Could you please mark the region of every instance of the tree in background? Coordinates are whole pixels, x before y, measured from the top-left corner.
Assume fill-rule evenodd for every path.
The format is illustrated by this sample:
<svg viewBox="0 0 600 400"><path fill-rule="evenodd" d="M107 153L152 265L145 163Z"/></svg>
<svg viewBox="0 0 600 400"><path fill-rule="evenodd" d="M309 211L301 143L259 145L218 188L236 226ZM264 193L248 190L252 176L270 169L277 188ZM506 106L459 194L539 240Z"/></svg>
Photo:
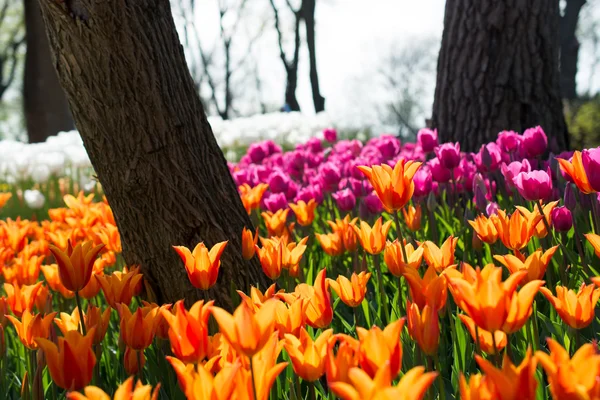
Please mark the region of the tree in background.
<svg viewBox="0 0 600 400"><path fill-rule="evenodd" d="M16 75L22 48L25 42L25 38L23 26L23 20L16 6L17 0L4 0L0 2L0 95L0 99L2 99L8 88L12 85L15 80Z"/></svg>
<svg viewBox="0 0 600 400"><path fill-rule="evenodd" d="M495 139L498 132L505 130L522 131L532 126L541 125L549 137L552 150L568 148L568 136L562 109L559 84L559 0L538 1L520 0L447 0L442 41L438 62L437 78L432 119L432 126L438 129L441 141L459 141L463 151L476 151L482 144Z"/></svg>
<svg viewBox="0 0 600 400"><path fill-rule="evenodd" d="M577 37L577 28L581 10L586 3L586 0L566 0L564 9L560 18L560 79L561 95L563 99L570 100L576 99L578 95L577 90L576 77L578 69L578 64L580 43Z"/></svg>
<svg viewBox="0 0 600 400"><path fill-rule="evenodd" d="M59 0L40 0L59 79L65 90L85 147L113 211L122 241L124 258L128 264L140 264L145 279L155 291L158 303L173 302L184 297L189 302L208 296L224 307L233 308L232 289L249 290L250 285L265 287L266 279L257 260L246 262L241 256L241 229L252 225L242 204L222 153L218 146L207 120L180 43L168 0L140 1L112 1L78 0L76 9ZM210 291L200 292L191 285L181 261L171 246L178 245L193 247L202 241L209 247L228 239L217 284Z"/></svg>
<svg viewBox="0 0 600 400"><path fill-rule="evenodd" d="M31 0L23 0L27 50L26 51L23 84L23 104L28 137L30 143L41 142L61 131L73 130L74 125L65 95L60 85L52 62L44 25L38 2Z"/></svg>
<svg viewBox="0 0 600 400"><path fill-rule="evenodd" d="M325 110L325 100L320 91L318 75L315 36L315 18L316 0L303 0L301 8L303 12L303 17L306 29L306 41L309 55L310 73L309 71L314 108L317 113Z"/></svg>

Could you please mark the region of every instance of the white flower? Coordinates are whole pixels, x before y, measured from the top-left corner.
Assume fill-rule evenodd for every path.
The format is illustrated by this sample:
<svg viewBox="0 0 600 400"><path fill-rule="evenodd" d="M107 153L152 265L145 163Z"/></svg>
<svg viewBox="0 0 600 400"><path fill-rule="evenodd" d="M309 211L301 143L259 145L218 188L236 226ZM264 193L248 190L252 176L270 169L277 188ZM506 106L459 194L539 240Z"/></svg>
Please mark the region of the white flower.
<svg viewBox="0 0 600 400"><path fill-rule="evenodd" d="M25 190L24 195L24 199L27 205L32 209L40 209L44 206L45 202L45 198L43 194L38 190Z"/></svg>

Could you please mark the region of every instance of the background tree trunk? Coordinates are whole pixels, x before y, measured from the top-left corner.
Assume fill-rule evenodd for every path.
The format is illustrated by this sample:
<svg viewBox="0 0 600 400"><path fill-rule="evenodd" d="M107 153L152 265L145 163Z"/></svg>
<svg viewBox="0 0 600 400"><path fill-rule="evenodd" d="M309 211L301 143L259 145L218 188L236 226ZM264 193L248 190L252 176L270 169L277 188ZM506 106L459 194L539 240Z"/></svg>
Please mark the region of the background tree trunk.
<svg viewBox="0 0 600 400"><path fill-rule="evenodd" d="M189 302L205 296L214 299L222 306L232 308L232 289L248 290L251 284L265 287L266 280L256 259L251 262L244 261L241 254L241 231L244 226L252 226L242 204L222 153L213 135L185 61L183 49L179 41L168 0L105 1L79 0L76 8L67 9L65 5L54 0L40 0L60 80L66 91L76 122L93 165L113 210L123 243L123 255L129 264L141 264L142 271L156 293L159 302L171 302L184 298ZM187 278L183 264L171 246L176 245L194 246L202 240L209 247L222 240L230 240L222 258L222 267L217 285L205 293L194 289Z"/></svg>
<svg viewBox="0 0 600 400"><path fill-rule="evenodd" d="M572 100L577 98L577 92L576 77L578 69L578 58L580 45L576 35L577 26L581 9L585 4L587 0L567 0L563 15L560 19L560 80L561 94L563 99Z"/></svg>
<svg viewBox="0 0 600 400"><path fill-rule="evenodd" d="M320 112L325 110L325 98L321 95L320 91L317 66L315 38L315 16L316 0L304 0L302 6L304 13L304 18L306 29L306 38L309 55L310 69L310 78L313 101L315 112Z"/></svg>
<svg viewBox="0 0 600 400"><path fill-rule="evenodd" d="M23 87L23 101L28 137L30 143L45 141L48 137L56 134L61 131L68 131L74 128L73 121L64 92L58 80L52 61L42 16L38 2L31 0L23 0L24 8L26 36L26 50Z"/></svg>
<svg viewBox="0 0 600 400"><path fill-rule="evenodd" d="M475 151L483 144L495 139L501 130L521 131L540 124L549 136L552 150L565 149L569 146L559 90L558 47L559 8L558 0L448 0L446 4L443 36L438 62L437 81L433 108L432 125L437 128L442 141L459 141L464 151Z"/></svg>

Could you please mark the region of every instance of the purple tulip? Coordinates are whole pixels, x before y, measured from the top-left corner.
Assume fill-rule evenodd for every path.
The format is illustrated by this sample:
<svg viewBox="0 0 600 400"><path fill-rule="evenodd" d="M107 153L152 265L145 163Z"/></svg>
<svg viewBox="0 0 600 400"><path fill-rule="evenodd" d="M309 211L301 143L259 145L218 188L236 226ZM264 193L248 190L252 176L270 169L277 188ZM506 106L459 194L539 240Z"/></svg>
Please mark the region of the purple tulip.
<svg viewBox="0 0 600 400"><path fill-rule="evenodd" d="M600 191L600 147L596 148L582 151L582 159L583 167L586 173L589 182L592 189L596 191Z"/></svg>
<svg viewBox="0 0 600 400"><path fill-rule="evenodd" d="M268 211L275 212L281 209L284 209L288 207L288 202L286 197L284 193L271 193L265 195L263 199L264 205Z"/></svg>
<svg viewBox="0 0 600 400"><path fill-rule="evenodd" d="M489 202L485 209L487 216L490 217L491 215L495 215L497 214L499 209L499 205L495 202Z"/></svg>
<svg viewBox="0 0 600 400"><path fill-rule="evenodd" d="M380 200L374 192L371 192L371 193L364 197L362 203L370 214L375 215L380 214L383 210L383 205Z"/></svg>
<svg viewBox="0 0 600 400"><path fill-rule="evenodd" d="M288 189L290 181L289 177L279 170L276 170L271 173L268 180L269 190L274 193L279 193L286 192Z"/></svg>
<svg viewBox="0 0 600 400"><path fill-rule="evenodd" d="M438 136L437 129L432 130L427 128L423 128L418 131L417 136L417 142L420 147L424 153L429 153L433 152L438 145Z"/></svg>
<svg viewBox="0 0 600 400"><path fill-rule="evenodd" d="M332 196L336 202L337 206L341 211L346 212L353 210L356 204L356 198L350 189L347 188L336 192L332 194Z"/></svg>
<svg viewBox="0 0 600 400"><path fill-rule="evenodd" d="M563 206L559 207L556 207L552 210L551 215L552 224L555 230L562 232L566 232L570 230L573 224L572 215L571 211L567 208Z"/></svg>
<svg viewBox="0 0 600 400"><path fill-rule="evenodd" d="M564 203L567 208L572 211L576 208L577 204L577 200L576 200L572 184L567 182L565 189L563 200Z"/></svg>
<svg viewBox="0 0 600 400"><path fill-rule="evenodd" d="M457 167L460 162L460 146L458 142L456 143L445 143L435 149L436 156L439 160L441 165L450 170Z"/></svg>

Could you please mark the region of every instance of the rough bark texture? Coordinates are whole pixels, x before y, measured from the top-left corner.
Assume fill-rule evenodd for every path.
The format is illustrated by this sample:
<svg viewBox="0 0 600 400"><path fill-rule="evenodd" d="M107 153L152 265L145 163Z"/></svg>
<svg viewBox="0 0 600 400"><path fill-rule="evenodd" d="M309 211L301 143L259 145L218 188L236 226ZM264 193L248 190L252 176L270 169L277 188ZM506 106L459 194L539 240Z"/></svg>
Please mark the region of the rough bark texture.
<svg viewBox="0 0 600 400"><path fill-rule="evenodd" d="M26 44L27 48L25 62L23 88L23 103L29 142L43 142L50 136L54 135L61 131L73 130L73 121L64 92L59 82L53 65L42 16L38 2L30 0L24 0L24 7L26 34Z"/></svg>
<svg viewBox="0 0 600 400"><path fill-rule="evenodd" d="M231 289L248 290L251 284L263 287L266 283L257 261L245 262L241 255L241 231L244 226L251 227L221 151L216 143L185 61L183 49L178 38L168 0L103 1L95 0L79 0L77 9L68 9L52 0L40 0L60 80L66 91L78 129L113 211L121 234L124 257L128 263L141 264L142 270L161 302L172 302L185 297L188 302L207 296L228 309L232 306ZM188 279L182 262L170 246L177 245L192 247L202 240L209 247L222 240L228 240L217 285L205 293L194 289Z"/></svg>
<svg viewBox="0 0 600 400"><path fill-rule="evenodd" d="M576 35L577 26L581 9L585 4L587 0L567 0L563 15L560 20L560 80L561 94L564 99L572 100L577 98L577 91L576 80L579 49L580 45Z"/></svg>
<svg viewBox="0 0 600 400"><path fill-rule="evenodd" d="M306 27L306 38L309 55L310 71L310 78L313 101L316 113L320 112L325 110L325 99L320 92L317 65L315 37L315 16L316 0L304 0L302 6L304 13L304 19Z"/></svg>
<svg viewBox="0 0 600 400"><path fill-rule="evenodd" d="M541 125L550 138L551 148L567 149L568 139L559 91L558 44L559 9L557 0L447 0L446 5L443 37L439 56L436 88L432 119L432 126L438 128L441 141L459 141L464 151L476 151L482 144L497 138L497 133L503 130L521 131L532 126Z"/></svg>

